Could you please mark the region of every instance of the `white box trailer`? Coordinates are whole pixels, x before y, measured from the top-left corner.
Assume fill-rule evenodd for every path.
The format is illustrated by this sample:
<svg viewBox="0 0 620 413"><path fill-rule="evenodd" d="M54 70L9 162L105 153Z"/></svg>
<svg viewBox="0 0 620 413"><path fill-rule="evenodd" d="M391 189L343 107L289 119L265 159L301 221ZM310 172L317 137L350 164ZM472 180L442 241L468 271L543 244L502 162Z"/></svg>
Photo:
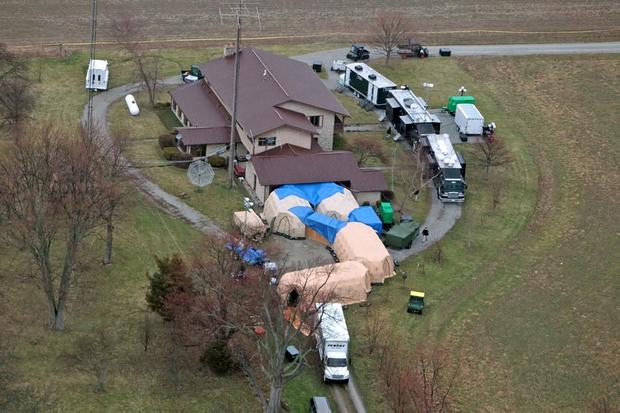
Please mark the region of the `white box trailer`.
<svg viewBox="0 0 620 413"><path fill-rule="evenodd" d="M108 86L108 81L109 73L108 64L107 60L90 60L86 76L85 85L86 89L99 90L107 90Z"/></svg>
<svg viewBox="0 0 620 413"><path fill-rule="evenodd" d="M456 106L455 121L458 132L467 135L482 135L484 123L484 118L474 104L460 104Z"/></svg>
<svg viewBox="0 0 620 413"><path fill-rule="evenodd" d="M351 89L356 96L360 96L371 102L378 107L384 107L388 96L388 91L396 88L396 84L386 77L376 71L366 64L357 62L346 65L344 81L344 84Z"/></svg>
<svg viewBox="0 0 620 413"><path fill-rule="evenodd" d="M324 382L336 381L339 382L348 382L350 375L348 367L349 365L348 348L349 344L349 335L343 311L342 305L338 303L328 303L324 304L316 304L317 308L317 322L321 322L315 332L315 336L317 348L323 366L324 374L323 378Z"/></svg>

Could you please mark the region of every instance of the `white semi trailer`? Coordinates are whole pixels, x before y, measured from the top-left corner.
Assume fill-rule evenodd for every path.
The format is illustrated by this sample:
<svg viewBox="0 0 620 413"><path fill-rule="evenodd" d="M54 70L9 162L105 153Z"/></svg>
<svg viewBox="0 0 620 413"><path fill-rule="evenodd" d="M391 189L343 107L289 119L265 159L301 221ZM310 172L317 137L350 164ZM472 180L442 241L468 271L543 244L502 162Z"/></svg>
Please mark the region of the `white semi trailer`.
<svg viewBox="0 0 620 413"><path fill-rule="evenodd" d="M348 355L349 335L341 303L328 303L326 304L317 304L319 325L315 332L316 343L320 358L322 362L324 373L323 378L324 382L348 382L350 376L349 369L349 359Z"/></svg>

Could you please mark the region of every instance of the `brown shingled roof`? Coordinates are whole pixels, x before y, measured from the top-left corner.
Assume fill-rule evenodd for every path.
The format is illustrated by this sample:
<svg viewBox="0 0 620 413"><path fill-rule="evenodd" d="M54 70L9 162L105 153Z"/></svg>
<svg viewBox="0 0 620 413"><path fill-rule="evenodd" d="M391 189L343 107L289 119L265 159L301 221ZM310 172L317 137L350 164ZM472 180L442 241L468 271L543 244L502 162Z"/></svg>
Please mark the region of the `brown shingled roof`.
<svg viewBox="0 0 620 413"><path fill-rule="evenodd" d="M291 184L327 182L349 183L352 191L359 192L384 191L388 189L383 173L379 170L365 169L360 169L357 164L357 160L353 152L343 151L324 151L302 150L290 147L279 150L278 148L252 157L252 162L261 185L268 186Z"/></svg>
<svg viewBox="0 0 620 413"><path fill-rule="evenodd" d="M186 117L190 122L192 126L201 127L230 127L230 118L215 94L209 88L204 81L199 81L178 87L169 93L173 99L181 108Z"/></svg>
<svg viewBox="0 0 620 413"><path fill-rule="evenodd" d="M181 135L181 140L184 145L223 144L228 144L230 137L230 126L224 127L199 127L177 128L177 132ZM240 143L240 138L235 131L235 141Z"/></svg>
<svg viewBox="0 0 620 413"><path fill-rule="evenodd" d="M298 102L348 116L347 111L310 68L307 64L282 56L251 48L245 48L240 51L239 91L237 111L238 121L243 128L256 135L275 129L283 125L288 125L310 131L311 125L308 121L299 120L290 125L291 119L282 115L280 105L289 101ZM230 112L232 105L232 97L235 59L234 55L210 61L199 66L209 86L214 90Z"/></svg>

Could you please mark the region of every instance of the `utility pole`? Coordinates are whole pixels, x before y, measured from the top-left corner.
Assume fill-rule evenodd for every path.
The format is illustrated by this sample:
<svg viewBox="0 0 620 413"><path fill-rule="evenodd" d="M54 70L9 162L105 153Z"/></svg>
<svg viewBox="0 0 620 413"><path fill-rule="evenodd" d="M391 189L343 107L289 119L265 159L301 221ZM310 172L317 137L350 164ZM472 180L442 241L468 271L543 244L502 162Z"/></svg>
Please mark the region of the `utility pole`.
<svg viewBox="0 0 620 413"><path fill-rule="evenodd" d="M89 60L89 68L91 63L95 58L96 39L97 21L97 0L92 0L92 11L91 34L91 40ZM92 139L92 121L93 103L94 93L92 81L92 77L91 73L88 73L90 84L88 99L87 112L87 123L86 128L87 138L90 142Z"/></svg>
<svg viewBox="0 0 620 413"><path fill-rule="evenodd" d="M242 17L256 17L262 30L257 6L256 13L252 12L248 9L248 4L243 0L239 0L239 2L230 6L232 13L228 14L223 14L220 8L219 12L222 25L225 17L234 17L236 20L236 33L235 56L235 64L233 88L233 95L231 113L231 127L229 143L229 163L228 168L229 180L228 187L232 190L234 183L234 170L235 148L235 139L237 107L239 80L239 65L240 45L242 22Z"/></svg>

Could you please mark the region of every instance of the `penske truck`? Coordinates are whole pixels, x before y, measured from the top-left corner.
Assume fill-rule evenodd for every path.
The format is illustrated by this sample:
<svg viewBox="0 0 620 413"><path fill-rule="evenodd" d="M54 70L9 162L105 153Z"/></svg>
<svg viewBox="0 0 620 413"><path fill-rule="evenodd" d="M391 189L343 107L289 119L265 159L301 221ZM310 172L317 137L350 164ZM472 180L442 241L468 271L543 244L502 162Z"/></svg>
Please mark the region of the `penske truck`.
<svg viewBox="0 0 620 413"><path fill-rule="evenodd" d="M316 304L317 308L317 318L318 326L315 332L316 345L322 364L324 373L323 378L324 382L348 382L350 377L349 368L349 335L343 310L342 305L337 303L327 303L323 304Z"/></svg>

